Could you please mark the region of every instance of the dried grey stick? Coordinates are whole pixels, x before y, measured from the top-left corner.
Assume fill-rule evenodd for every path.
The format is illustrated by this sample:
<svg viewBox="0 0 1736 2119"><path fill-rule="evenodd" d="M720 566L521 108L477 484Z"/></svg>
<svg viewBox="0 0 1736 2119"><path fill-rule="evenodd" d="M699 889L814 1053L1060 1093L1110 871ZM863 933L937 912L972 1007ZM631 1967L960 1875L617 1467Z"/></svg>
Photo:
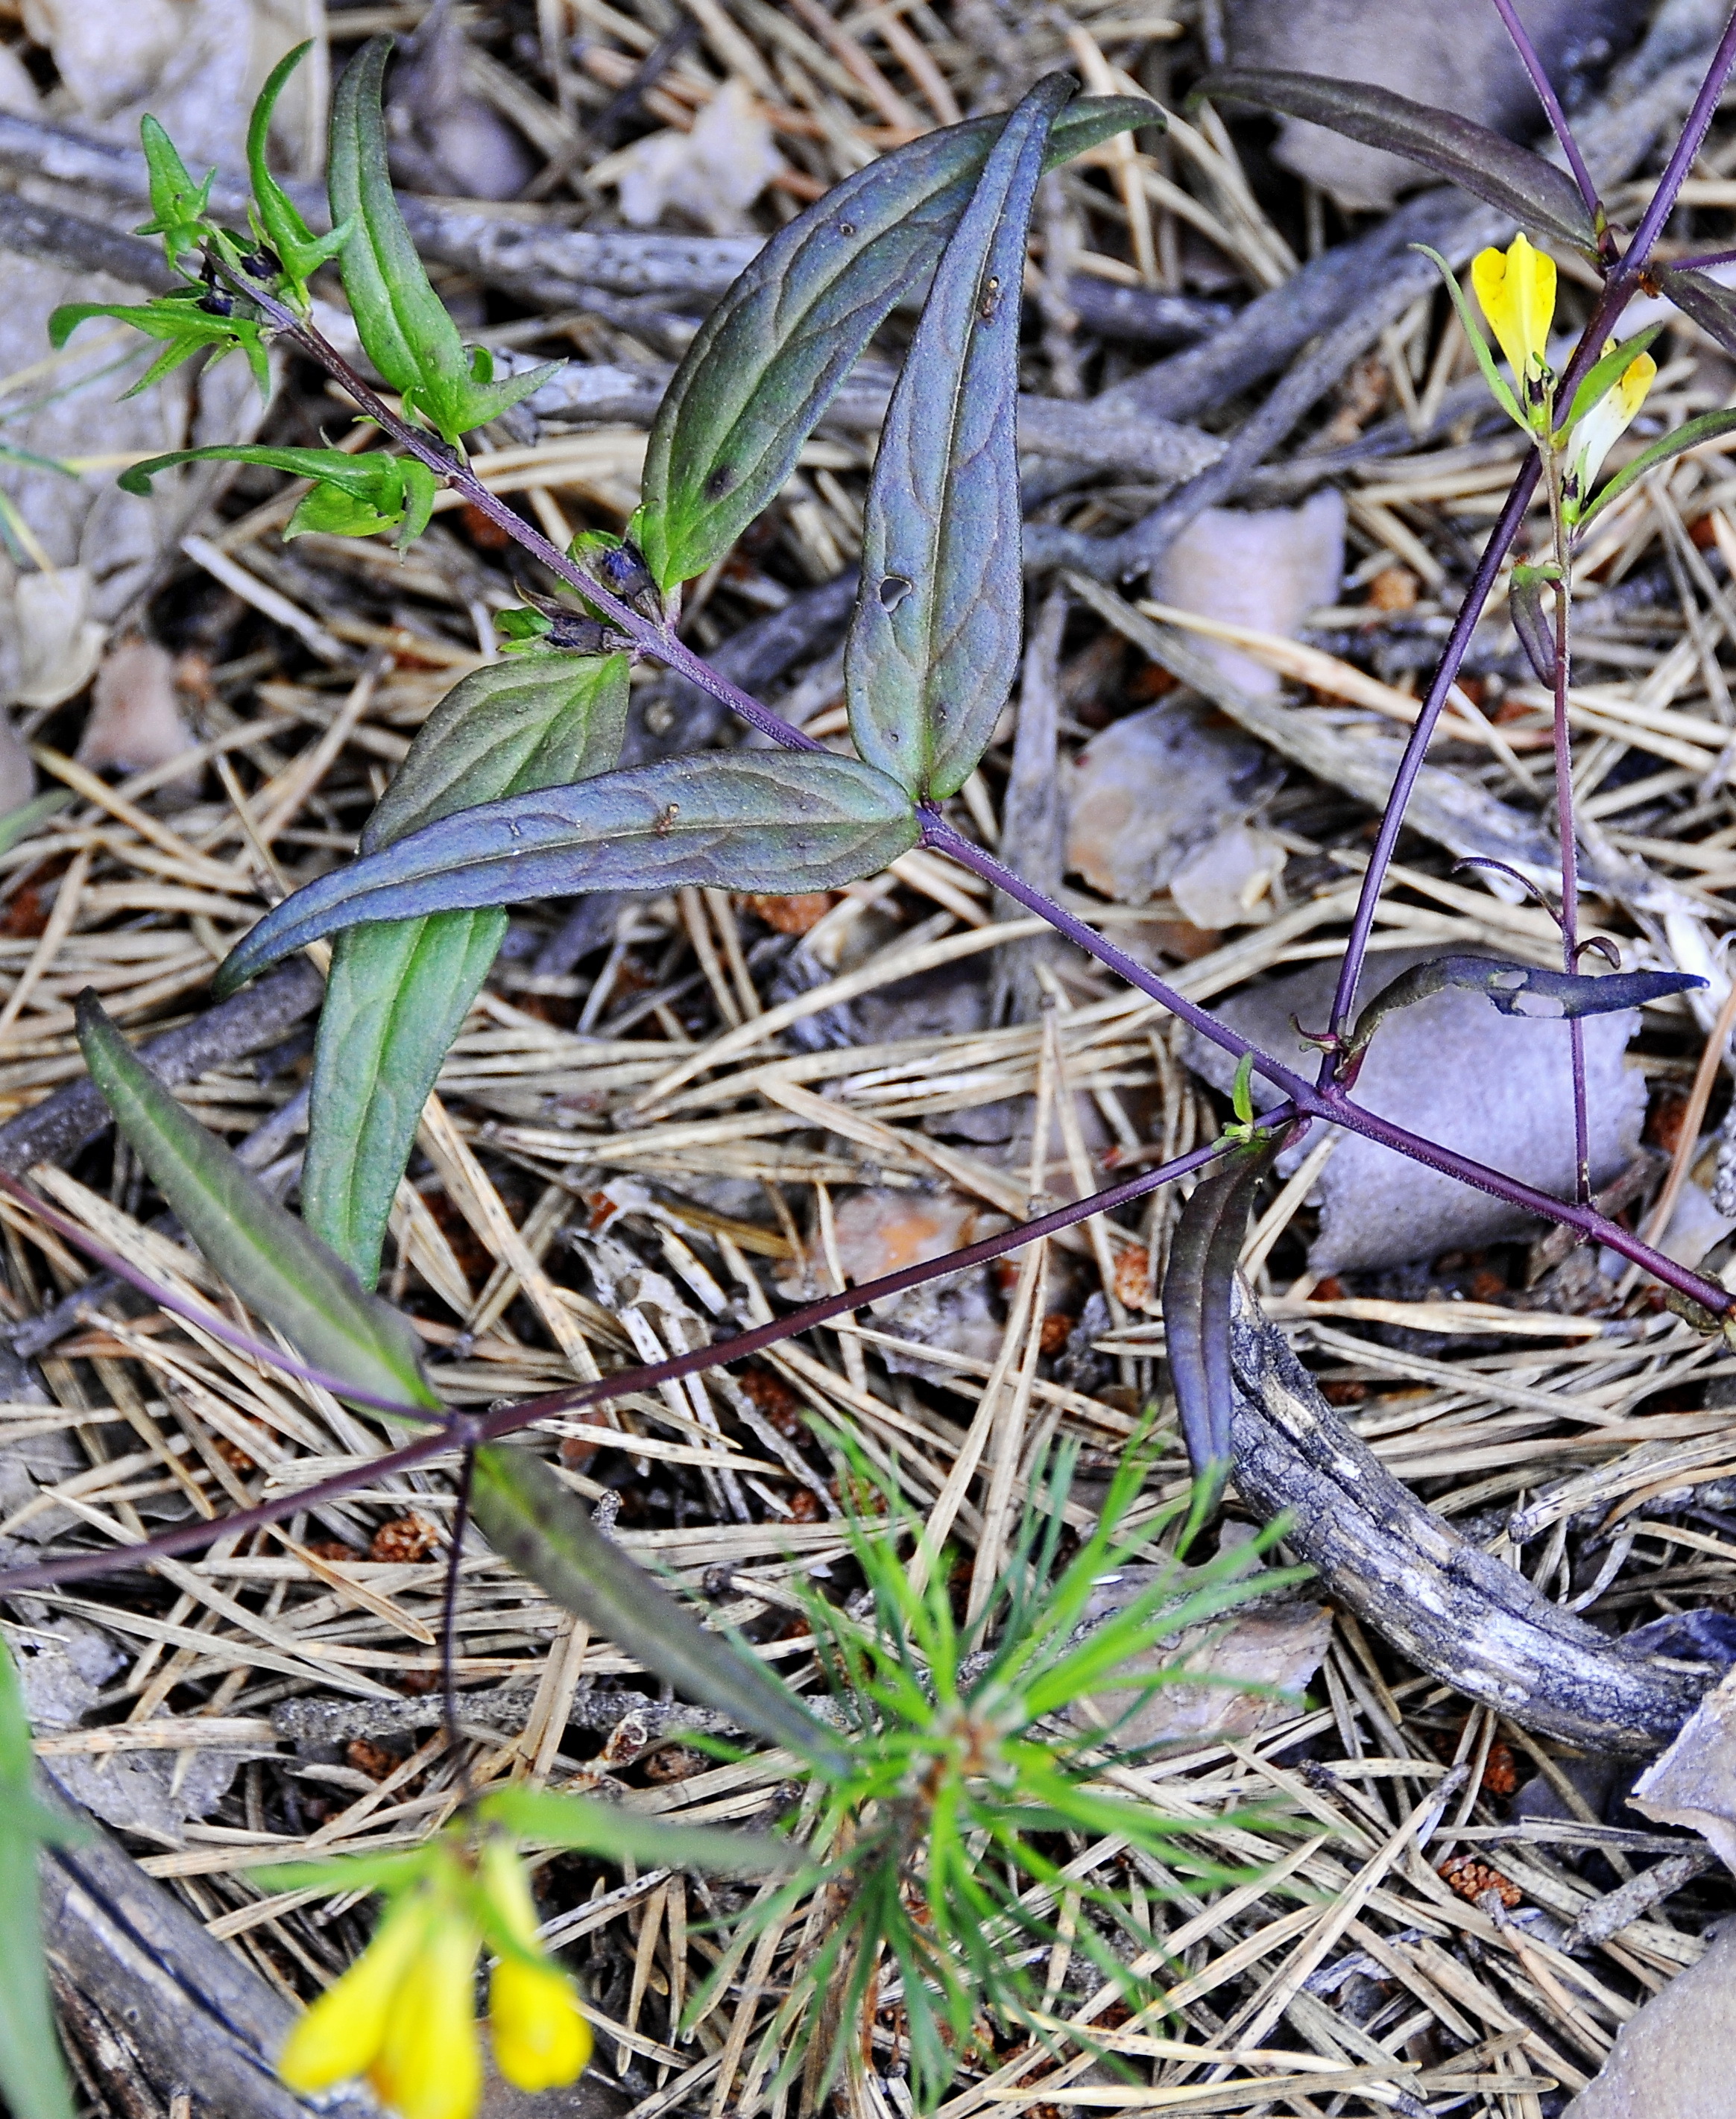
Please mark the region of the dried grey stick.
<svg viewBox="0 0 1736 2119"><path fill-rule="evenodd" d="M1689 1845L1683 1851L1669 1856L1587 1905L1562 1939L1561 1947L1571 1955L1601 1945L1664 1900L1716 1865L1718 1858L1709 1847Z"/></svg>
<svg viewBox="0 0 1736 2119"><path fill-rule="evenodd" d="M100 271L156 294L180 284L179 276L169 271L160 245L119 233L95 222L8 193L0 193L0 248L80 271Z"/></svg>
<svg viewBox="0 0 1736 2119"><path fill-rule="evenodd" d="M299 1743L330 1744L432 1727L441 1722L444 1712L438 1695L398 1699L294 1698L278 1702L271 1712L272 1724L280 1736ZM568 1726L606 1734L631 1718L647 1732L642 1748L696 1734L740 1733L735 1724L717 1710L656 1701L636 1691L597 1691L587 1689L576 1695L568 1715ZM458 1695L460 1726L489 1732L522 1730L537 1696L534 1687L517 1687Z"/></svg>
<svg viewBox="0 0 1736 2119"><path fill-rule="evenodd" d="M328 2119L374 2119L379 2107L359 2086L327 2093L316 2107L305 2103L276 2080L271 2061L295 2018L295 2011L239 1954L213 1939L176 1897L146 1876L111 1837L67 1804L44 1776L39 1797L80 1834L76 1844L45 1850L40 1865L44 1936L57 1987L72 2003L70 2017L89 2037L111 2038L126 2056L124 2080L147 2084L160 2112L179 2086L195 2084L198 2110L231 2119L306 2119L316 2108Z"/></svg>
<svg viewBox="0 0 1736 2119"><path fill-rule="evenodd" d="M299 959L140 1048L141 1055L170 1087L195 1079L210 1069L272 1046L320 1005L324 983L309 962ZM20 1176L41 1162L62 1162L98 1135L111 1122L107 1106L87 1078L67 1085L0 1128L0 1170Z"/></svg>
<svg viewBox="0 0 1736 2119"><path fill-rule="evenodd" d="M1238 1276L1231 1335L1237 1398L1231 1426L1237 1492L1260 1519L1287 1517L1286 1542L1316 1570L1328 1593L1422 1669L1521 1726L1599 1752L1647 1755L1667 1746L1721 1671L1631 1649L1543 1597L1520 1573L1475 1546L1413 1495L1337 1418L1280 1333L1265 1317Z"/></svg>

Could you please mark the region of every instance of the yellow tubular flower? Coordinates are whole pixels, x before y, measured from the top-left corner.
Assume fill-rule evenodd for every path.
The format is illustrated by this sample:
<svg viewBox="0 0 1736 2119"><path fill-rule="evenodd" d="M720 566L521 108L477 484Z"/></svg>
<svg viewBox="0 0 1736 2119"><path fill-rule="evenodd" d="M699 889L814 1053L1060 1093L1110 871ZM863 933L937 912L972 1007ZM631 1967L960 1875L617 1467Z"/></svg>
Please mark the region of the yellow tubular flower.
<svg viewBox="0 0 1736 2119"><path fill-rule="evenodd" d="M522 1863L504 1840L494 1839L485 1848L479 1870L484 1893L507 1934L536 1960L516 1954L503 1955L491 1974L490 2001L491 2038L496 2061L504 2079L517 2088L531 2092L564 2085L576 2079L592 2057L592 2036L569 1978L536 1949L536 1913Z"/></svg>
<svg viewBox="0 0 1736 2119"><path fill-rule="evenodd" d="M1490 248L1479 253L1472 264L1473 286L1482 309L1513 371L1522 402L1529 407L1541 401L1543 378L1547 373L1547 345L1556 299L1557 269L1552 257L1536 250L1520 232L1505 253Z"/></svg>
<svg viewBox="0 0 1736 2119"><path fill-rule="evenodd" d="M480 2099L483 2070L474 2014L474 1975L480 1936L465 1913L448 1899L442 1903L390 2000L383 2042L367 2073L376 2093L404 2119L470 2119Z"/></svg>
<svg viewBox="0 0 1736 2119"><path fill-rule="evenodd" d="M1649 354L1641 353L1632 361L1619 380L1579 422L1571 439L1571 466L1567 483L1567 498L1576 512L1585 504L1610 447L1630 424L1645 401L1657 373L1656 363ZM1614 341L1606 343L1605 353L1613 349Z"/></svg>
<svg viewBox="0 0 1736 2119"><path fill-rule="evenodd" d="M318 2092L364 2072L374 2063L383 2041L389 2008L396 1989L427 1936L434 1909L421 1894L391 1909L364 1954L298 2021L290 2033L277 2063L280 2078L300 2094Z"/></svg>
<svg viewBox="0 0 1736 2119"><path fill-rule="evenodd" d="M592 2029L579 2010L572 1982L551 1963L531 1964L515 1957L503 1957L494 1969L490 1987L490 2029L494 2056L502 2076L516 2088L529 2092L562 2086L574 2080L589 2061L592 2048Z"/></svg>

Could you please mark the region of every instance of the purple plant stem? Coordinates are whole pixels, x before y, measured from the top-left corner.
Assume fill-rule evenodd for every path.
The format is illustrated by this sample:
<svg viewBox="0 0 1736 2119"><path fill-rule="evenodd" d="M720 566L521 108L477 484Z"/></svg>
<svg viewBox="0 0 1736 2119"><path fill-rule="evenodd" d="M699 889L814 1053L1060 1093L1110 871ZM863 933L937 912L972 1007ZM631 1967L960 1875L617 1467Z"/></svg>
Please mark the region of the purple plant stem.
<svg viewBox="0 0 1736 2119"><path fill-rule="evenodd" d="M1594 222L1602 230L1602 205L1594 184L1572 134L1565 114L1539 57L1511 0L1492 1L1520 58Z"/></svg>
<svg viewBox="0 0 1736 2119"><path fill-rule="evenodd" d="M997 858L965 838L935 810L924 807L923 844L947 855L1048 920L1058 931L1236 1056L1251 1055L1254 1069L1283 1090L1295 1115L1341 1126L1525 1211L1577 1227L1586 1236L1607 1244L1682 1294L1719 1315L1733 1307L1733 1298L1725 1290L1666 1258L1581 1200L1570 1203L1413 1134L1352 1101L1344 1089L1330 1081L1317 1085L1259 1050L1104 939L1087 924L1005 866Z"/></svg>
<svg viewBox="0 0 1736 2119"><path fill-rule="evenodd" d="M125 1559L133 1564L199 1549L219 1537L238 1536L344 1497L361 1483L416 1468L455 1448L466 1451L509 1435L545 1418L583 1409L745 1358L838 1316L938 1278L975 1268L1104 1212L1114 1211L1211 1162L1233 1144L1219 1138L1160 1166L949 1254L824 1297L737 1336L653 1364L629 1369L481 1416L453 1412L438 1430L355 1468L236 1514L183 1525L125 1550ZM102 1574L116 1564L114 1553L95 1551L65 1556L0 1573L0 1596ZM1255 1121L1258 1130L1276 1131L1295 1118L1294 1107L1285 1102ZM64 1232L87 1250L94 1243L71 1223Z"/></svg>
<svg viewBox="0 0 1736 2119"><path fill-rule="evenodd" d="M1620 273L1637 278L1671 211L1721 100L1725 81L1736 59L1736 11L1733 12L1673 153L1651 200L1621 262Z"/></svg>
<svg viewBox="0 0 1736 2119"><path fill-rule="evenodd" d="M1702 270L1736 262L1736 248L1716 252L1688 256L1671 261L1669 269L1676 271Z"/></svg>
<svg viewBox="0 0 1736 2119"><path fill-rule="evenodd" d="M450 1531L450 1544L443 1599L441 1639L441 1673L443 1719L448 1744L457 1760L462 1800L467 1806L475 1795L467 1751L460 1737L456 1670L457 1619L463 1543L470 1518L476 1454L473 1446L464 1449L456 1486L454 1513Z"/></svg>

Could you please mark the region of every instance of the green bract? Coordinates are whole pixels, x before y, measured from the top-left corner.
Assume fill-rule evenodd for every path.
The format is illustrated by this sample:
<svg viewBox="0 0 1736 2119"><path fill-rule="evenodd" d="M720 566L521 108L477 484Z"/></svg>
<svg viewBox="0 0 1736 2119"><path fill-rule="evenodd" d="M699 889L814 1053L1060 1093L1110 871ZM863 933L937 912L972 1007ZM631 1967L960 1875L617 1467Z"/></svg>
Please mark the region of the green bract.
<svg viewBox="0 0 1736 2119"><path fill-rule="evenodd" d="M263 466L317 481L312 491L300 502L282 533L285 540L309 532L363 536L398 528L401 547L414 540L427 526L438 489L434 475L419 459L370 452L352 455L338 450L216 444L153 457L123 472L118 482L123 491L147 495L154 476L184 462L221 460Z"/></svg>
<svg viewBox="0 0 1736 2119"><path fill-rule="evenodd" d="M271 118L284 86L312 46L305 41L285 55L268 77L253 108L248 132L247 153L253 197L251 217L256 235L272 251L283 270L285 293L299 308L306 307L305 281L318 266L339 255L353 231L354 222L345 221L323 237L316 237L268 168L267 151Z"/></svg>

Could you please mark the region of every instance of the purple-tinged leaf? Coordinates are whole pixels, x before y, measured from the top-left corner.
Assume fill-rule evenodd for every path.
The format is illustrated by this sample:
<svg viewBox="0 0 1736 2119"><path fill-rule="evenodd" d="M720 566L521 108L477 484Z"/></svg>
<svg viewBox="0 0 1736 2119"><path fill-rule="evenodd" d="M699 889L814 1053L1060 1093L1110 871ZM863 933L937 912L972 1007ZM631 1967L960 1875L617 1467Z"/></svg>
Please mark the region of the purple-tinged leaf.
<svg viewBox="0 0 1736 2119"><path fill-rule="evenodd" d="M1021 518L1016 428L1019 313L1028 224L1051 124L1075 86L1069 77L1052 74L1040 81L1010 117L942 257L889 407L865 511L861 593L846 651L845 678L852 732L861 756L924 800L940 800L961 787L986 746L1017 669L1022 628Z"/></svg>
<svg viewBox="0 0 1736 2119"><path fill-rule="evenodd" d="M1182 1435L1195 1478L1220 1484L1231 1462L1230 1425L1233 1401L1230 1338L1232 1286L1256 1189L1277 1154L1277 1143L1267 1139L1256 1146L1237 1148L1198 1185L1182 1210L1172 1239L1162 1297L1167 1361Z"/></svg>
<svg viewBox="0 0 1736 2119"><path fill-rule="evenodd" d="M648 438L638 538L656 580L665 591L703 572L777 497L827 406L894 304L930 274L1005 122L998 114L928 133L879 158L835 187L775 236L743 271L702 326L666 391ZM1059 118L1048 139L1049 167L1130 128L1161 128L1162 110L1136 97L1084 98Z"/></svg>
<svg viewBox="0 0 1736 2119"><path fill-rule="evenodd" d="M1650 276L1662 293L1727 351L1736 353L1736 290L1712 278L1709 273L1692 267L1653 267Z"/></svg>
<svg viewBox="0 0 1736 2119"><path fill-rule="evenodd" d="M787 894L831 888L879 870L917 842L919 823L912 802L894 781L866 765L827 752L752 751L688 755L463 809L309 885L284 901L253 929L221 967L216 982L225 994L307 942L359 923L608 889L663 891L689 884Z"/></svg>
<svg viewBox="0 0 1736 2119"><path fill-rule="evenodd" d="M1598 253L1596 228L1576 185L1561 169L1492 130L1454 114L1436 109L1376 86L1283 70L1224 68L1207 75L1194 90L1193 99L1245 104L1319 125L1412 160L1511 216L1534 236L1570 245L1595 262Z"/></svg>
<svg viewBox="0 0 1736 2119"><path fill-rule="evenodd" d="M1627 1009L1706 985L1704 978L1679 971L1614 972L1601 976L1576 974L1505 960L1468 955L1433 958L1400 973L1366 1004L1344 1044L1347 1056L1361 1054L1387 1015L1451 988L1482 992L1502 1014L1543 1020L1563 1020Z"/></svg>
<svg viewBox="0 0 1736 2119"><path fill-rule="evenodd" d="M1554 684L1557 666L1554 624L1543 607L1544 582L1553 581L1553 575L1539 568L1520 564L1512 568L1509 592L1510 614L1519 641L1539 682L1548 688Z"/></svg>

